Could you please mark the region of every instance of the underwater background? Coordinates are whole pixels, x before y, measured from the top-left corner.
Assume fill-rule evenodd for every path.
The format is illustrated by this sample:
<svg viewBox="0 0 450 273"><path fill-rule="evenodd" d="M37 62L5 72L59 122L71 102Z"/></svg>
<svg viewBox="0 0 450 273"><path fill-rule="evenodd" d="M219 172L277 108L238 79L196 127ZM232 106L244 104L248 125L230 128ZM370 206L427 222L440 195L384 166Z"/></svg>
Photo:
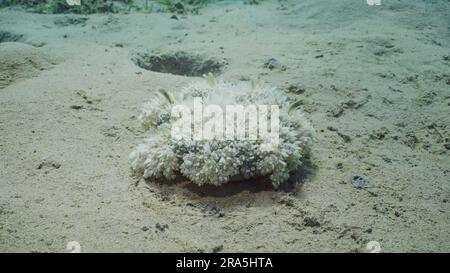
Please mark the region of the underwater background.
<svg viewBox="0 0 450 273"><path fill-rule="evenodd" d="M120 0L0 0L0 252L67 252L66 245L70 240L79 242L83 252L367 252L367 242L378 241L382 252L449 252L450 246L450 2L446 0L223 0ZM147 134L137 123L141 106L162 89L172 94L208 73L230 82L263 82L275 87L302 111L315 130L310 161L291 186L274 190L269 183L257 180L200 187L184 180L169 183L145 181L130 170L129 154Z"/></svg>

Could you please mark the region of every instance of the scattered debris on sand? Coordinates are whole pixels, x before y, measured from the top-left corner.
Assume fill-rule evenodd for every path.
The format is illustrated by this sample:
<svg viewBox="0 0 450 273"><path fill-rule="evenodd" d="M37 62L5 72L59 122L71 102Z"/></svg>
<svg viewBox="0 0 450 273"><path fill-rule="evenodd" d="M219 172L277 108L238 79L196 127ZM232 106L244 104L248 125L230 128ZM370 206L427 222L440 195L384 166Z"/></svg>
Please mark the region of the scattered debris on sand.
<svg viewBox="0 0 450 273"><path fill-rule="evenodd" d="M366 178L363 177L358 175L356 175L351 178L352 185L356 188L363 189L371 188L374 187L374 186L373 182L372 182Z"/></svg>

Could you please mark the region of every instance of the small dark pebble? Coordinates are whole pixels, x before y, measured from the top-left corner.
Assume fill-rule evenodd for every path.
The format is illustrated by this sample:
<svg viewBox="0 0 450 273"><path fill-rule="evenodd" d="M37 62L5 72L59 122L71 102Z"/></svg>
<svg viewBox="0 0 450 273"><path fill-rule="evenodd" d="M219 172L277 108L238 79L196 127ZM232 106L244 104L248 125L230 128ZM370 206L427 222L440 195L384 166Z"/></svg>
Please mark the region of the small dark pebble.
<svg viewBox="0 0 450 273"><path fill-rule="evenodd" d="M156 223L155 228L160 231L163 232L168 228L168 224L161 225L160 223Z"/></svg>
<svg viewBox="0 0 450 273"><path fill-rule="evenodd" d="M280 65L280 62L273 58L271 58L264 63L264 67L272 70L273 69Z"/></svg>
<svg viewBox="0 0 450 273"><path fill-rule="evenodd" d="M347 143L351 141L351 137L347 135L340 132L337 132L340 137L342 138L345 143Z"/></svg>
<svg viewBox="0 0 450 273"><path fill-rule="evenodd" d="M337 128L330 126L329 127L328 125L327 130L332 131L338 131Z"/></svg>
<svg viewBox="0 0 450 273"><path fill-rule="evenodd" d="M61 167L61 164L57 162L47 160L43 160L37 167L38 170L39 168L39 170L47 167L51 168L58 169Z"/></svg>
<svg viewBox="0 0 450 273"><path fill-rule="evenodd" d="M378 196L378 194L369 190L366 191L371 195L369 196L376 197Z"/></svg>
<svg viewBox="0 0 450 273"><path fill-rule="evenodd" d="M336 118L341 116L344 112L344 107L342 105L338 105L332 108L332 109L328 111L329 113L332 117L336 117Z"/></svg>
<svg viewBox="0 0 450 273"><path fill-rule="evenodd" d="M392 159L389 158L385 156L382 157L383 161L385 161L387 163L392 163Z"/></svg>
<svg viewBox="0 0 450 273"><path fill-rule="evenodd" d="M217 246L212 249L212 251L213 253L217 253L223 250L223 245L219 245Z"/></svg>
<svg viewBox="0 0 450 273"><path fill-rule="evenodd" d="M320 225L320 224L317 219L316 219L312 217L305 217L304 220L304 225L308 227L319 227Z"/></svg>
<svg viewBox="0 0 450 273"><path fill-rule="evenodd" d="M290 93L299 94L303 94L305 92L305 88L303 86L295 84L296 85L292 85L288 86L287 91Z"/></svg>
<svg viewBox="0 0 450 273"><path fill-rule="evenodd" d="M361 236L356 233L352 233L350 236L350 238L354 240L355 241L357 241L360 237Z"/></svg>
<svg viewBox="0 0 450 273"><path fill-rule="evenodd" d="M280 199L279 203L284 205L288 207L294 207L295 205L295 200L294 198L286 197L285 197Z"/></svg>
<svg viewBox="0 0 450 273"><path fill-rule="evenodd" d="M221 209L215 206L214 205L211 209L211 213L216 216L220 218L225 216L225 214L222 210L221 212Z"/></svg>
<svg viewBox="0 0 450 273"><path fill-rule="evenodd" d="M375 140L384 140L388 134L389 132L389 131L386 127L382 127L382 128L375 130L374 129L370 135L369 134L370 139Z"/></svg>
<svg viewBox="0 0 450 273"><path fill-rule="evenodd" d="M146 226L144 226L140 229L142 229L142 231L147 231L150 229Z"/></svg>
<svg viewBox="0 0 450 273"><path fill-rule="evenodd" d="M370 188L374 186L372 182L365 178L361 176L357 175L356 175L351 178L352 185L356 188L363 189Z"/></svg>
<svg viewBox="0 0 450 273"><path fill-rule="evenodd" d="M382 47L378 47L374 50L374 54L377 56L383 56L385 53L385 49Z"/></svg>
<svg viewBox="0 0 450 273"><path fill-rule="evenodd" d="M277 68L278 69L282 70L282 71L286 70L286 66L282 65L278 60L274 58L271 58L264 62L264 63L263 67L272 70Z"/></svg>
<svg viewBox="0 0 450 273"><path fill-rule="evenodd" d="M327 130L334 132L336 132L343 140L343 141L347 143L351 141L351 137L350 136L340 132L339 131L337 128L330 126L329 127L328 125Z"/></svg>
<svg viewBox="0 0 450 273"><path fill-rule="evenodd" d="M83 108L83 106L79 105L74 105L70 106L70 108L75 110L79 110Z"/></svg>
<svg viewBox="0 0 450 273"><path fill-rule="evenodd" d="M16 233L17 231L18 230L10 229L8 227L7 232L10 233Z"/></svg>

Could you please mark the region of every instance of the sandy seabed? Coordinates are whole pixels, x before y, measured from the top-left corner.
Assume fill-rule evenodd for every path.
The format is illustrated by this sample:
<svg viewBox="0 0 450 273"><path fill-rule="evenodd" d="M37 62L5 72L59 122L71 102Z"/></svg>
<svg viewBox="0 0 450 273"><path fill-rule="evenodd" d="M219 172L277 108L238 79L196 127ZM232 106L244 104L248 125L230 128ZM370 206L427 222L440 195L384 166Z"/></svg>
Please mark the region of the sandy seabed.
<svg viewBox="0 0 450 273"><path fill-rule="evenodd" d="M197 15L180 16L173 20L170 13L95 15L40 15L13 9L0 9L0 30L6 34L0 49L0 252L67 252L66 243L77 240L85 252L365 252L368 241L378 241L383 252L450 252L450 26L448 1L382 1L382 6L370 7L363 1L340 1L308 0L304 1L268 1L258 5L245 5L229 1L207 6ZM312 161L315 167L290 191L273 191L270 185L253 181L214 188L199 188L183 181L169 184L145 182L132 175L128 158L130 151L143 140L144 134L136 119L142 104L161 88L173 92L197 78L154 72L140 68L133 59L139 53L170 54L178 50L227 63L219 77L232 82L257 78L277 87L293 100L303 99L308 102L301 107L317 132ZM365 176L375 187L357 190L350 182L353 175ZM263 64L271 57L281 64L269 70Z"/></svg>

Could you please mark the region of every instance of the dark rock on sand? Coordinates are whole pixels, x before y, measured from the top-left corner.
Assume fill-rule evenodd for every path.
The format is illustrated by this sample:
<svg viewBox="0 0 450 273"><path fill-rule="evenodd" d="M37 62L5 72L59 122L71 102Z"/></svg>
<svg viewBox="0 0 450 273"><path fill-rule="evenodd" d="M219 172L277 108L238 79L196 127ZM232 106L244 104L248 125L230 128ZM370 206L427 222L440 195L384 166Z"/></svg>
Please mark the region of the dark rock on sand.
<svg viewBox="0 0 450 273"><path fill-rule="evenodd" d="M284 65L276 59L275 58L271 58L267 60L264 63L263 67L271 70L275 69L279 69L283 71L286 70L286 66Z"/></svg>
<svg viewBox="0 0 450 273"><path fill-rule="evenodd" d="M351 180L352 185L356 188L363 189L370 188L374 187L374 184L369 180L361 176L357 175L356 175L352 177Z"/></svg>

